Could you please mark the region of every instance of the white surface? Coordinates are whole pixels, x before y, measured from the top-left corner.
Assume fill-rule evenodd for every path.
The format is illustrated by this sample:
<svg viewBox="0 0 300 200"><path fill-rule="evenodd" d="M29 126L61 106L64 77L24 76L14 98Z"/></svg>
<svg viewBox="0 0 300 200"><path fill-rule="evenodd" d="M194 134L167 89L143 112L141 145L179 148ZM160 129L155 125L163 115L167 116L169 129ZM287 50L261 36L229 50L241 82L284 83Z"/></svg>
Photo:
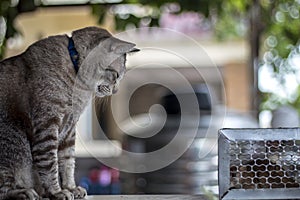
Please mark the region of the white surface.
<svg viewBox="0 0 300 200"><path fill-rule="evenodd" d="M90 102L78 121L76 128L76 140L75 149L76 157L94 157L103 158L116 157L120 155L122 150L121 143L115 140L93 140L93 135L95 135L101 130L94 124L98 123L93 104Z"/></svg>
<svg viewBox="0 0 300 200"><path fill-rule="evenodd" d="M75 149L76 157L90 157L103 158L116 157L121 155L121 150L122 150L120 142L113 140L108 141L104 140L98 140L86 141L78 139L76 140Z"/></svg>
<svg viewBox="0 0 300 200"><path fill-rule="evenodd" d="M180 41L180 39L171 41L166 38L162 38L161 40L151 40L151 42L146 42L137 38L133 39L129 38L128 40L132 40L136 43L138 48L141 48L141 51L137 53L132 56L128 56L127 67L129 68L136 67L140 67L145 65L145 63L153 63L159 64L159 67L169 66L174 67L190 67L192 63L196 67L208 67L221 66L234 62L234 63L239 62L243 63L247 62L249 47L245 41L233 41L225 42L207 41L195 40L195 42L188 40Z"/></svg>

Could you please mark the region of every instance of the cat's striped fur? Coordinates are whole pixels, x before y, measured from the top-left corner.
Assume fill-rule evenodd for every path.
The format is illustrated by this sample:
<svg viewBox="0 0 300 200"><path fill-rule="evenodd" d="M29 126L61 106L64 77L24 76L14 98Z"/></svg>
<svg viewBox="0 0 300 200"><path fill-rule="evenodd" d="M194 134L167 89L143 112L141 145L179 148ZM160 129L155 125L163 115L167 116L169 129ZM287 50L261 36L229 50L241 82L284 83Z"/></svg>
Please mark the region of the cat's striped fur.
<svg viewBox="0 0 300 200"><path fill-rule="evenodd" d="M125 72L125 54L131 51L135 45L115 38L105 30L94 27L89 27L72 32L72 38L79 55L79 64L80 68L77 75L68 51L68 45L69 39L67 35L52 36L32 44L24 53L0 62L0 200L7 199L38 199L42 197L47 197L51 199L64 199L83 198L87 193L82 187L76 187L74 180L75 150L75 125L89 100L94 93L100 97L112 94L119 81ZM102 91L103 86L106 90Z"/></svg>

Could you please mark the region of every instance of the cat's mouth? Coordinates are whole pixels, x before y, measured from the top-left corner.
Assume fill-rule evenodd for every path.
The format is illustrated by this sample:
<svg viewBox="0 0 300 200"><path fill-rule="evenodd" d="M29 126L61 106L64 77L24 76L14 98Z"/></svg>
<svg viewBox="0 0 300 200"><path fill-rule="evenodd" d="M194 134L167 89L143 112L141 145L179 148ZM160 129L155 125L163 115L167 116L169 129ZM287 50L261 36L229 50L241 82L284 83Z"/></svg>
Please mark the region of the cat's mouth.
<svg viewBox="0 0 300 200"><path fill-rule="evenodd" d="M98 92L101 92L110 93L110 89L111 90L109 86L107 85L98 85Z"/></svg>
<svg viewBox="0 0 300 200"><path fill-rule="evenodd" d="M115 85L111 85L101 84L97 86L96 95L100 97L109 96L116 93L117 91L117 87Z"/></svg>

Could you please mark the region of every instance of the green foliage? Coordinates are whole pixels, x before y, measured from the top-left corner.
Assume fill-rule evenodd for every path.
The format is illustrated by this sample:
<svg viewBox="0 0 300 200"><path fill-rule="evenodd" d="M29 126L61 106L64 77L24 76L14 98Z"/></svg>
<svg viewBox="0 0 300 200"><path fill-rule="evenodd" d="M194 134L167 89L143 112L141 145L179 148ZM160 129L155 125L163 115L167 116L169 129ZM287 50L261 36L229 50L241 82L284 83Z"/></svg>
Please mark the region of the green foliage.
<svg viewBox="0 0 300 200"><path fill-rule="evenodd" d="M272 5L270 4L268 8L269 9L269 20L266 20L266 29L265 33L266 37L270 36L274 36L277 40L276 45L272 44L266 43L265 49L266 51L271 50L276 50L279 56L283 58L287 58L292 48L298 43L300 30L300 19L299 21L300 4L296 1L275 1Z"/></svg>
<svg viewBox="0 0 300 200"><path fill-rule="evenodd" d="M265 22L264 42L262 46L263 56L263 65L272 68L273 72L272 76L277 79L283 89L289 90L289 88L284 88L285 82L287 78L287 75L295 74L297 70L291 66L289 60L291 59L291 55L295 53L300 53L299 51L295 52L298 48L299 44L300 22L300 5L299 1L293 0L287 1L280 0L266 3L262 6L265 17L264 24ZM271 110L275 109L279 106L287 104L291 105L297 108L300 108L300 88L293 95L295 96L291 99L289 96L281 97L276 92L265 94L261 105L261 109L267 109Z"/></svg>
<svg viewBox="0 0 300 200"><path fill-rule="evenodd" d="M10 0L1 0L0 3L0 17L3 17L5 21L3 21L1 22L6 24L1 24L0 23L1 27L5 27L6 30L4 31L3 30L0 32L4 32L4 34L3 36L1 33L0 38L0 60L3 58L5 50L5 47L6 39L14 35L15 32L16 34L16 31L13 25L14 18L16 17L16 13L17 13L15 8L11 7L11 3Z"/></svg>
<svg viewBox="0 0 300 200"><path fill-rule="evenodd" d="M231 15L226 14L228 13L222 13L220 20L218 20L215 26L215 30L214 30L216 38L222 41L227 40L244 37L245 35L246 28L243 25L243 19L245 18L238 17Z"/></svg>
<svg viewBox="0 0 300 200"><path fill-rule="evenodd" d="M135 16L136 15L129 14L125 17L123 17L121 18L116 15L115 17L116 21L116 29L118 30L122 30L126 29L126 26L129 25L133 25L134 27L138 27L141 19Z"/></svg>
<svg viewBox="0 0 300 200"><path fill-rule="evenodd" d="M5 27L6 31L2 31L6 33L4 35L0 35L0 60L2 59L5 53L5 47L7 39L14 36L14 35L19 32L15 29L14 25L14 21L17 16L19 13L32 11L36 8L34 2L34 0L20 0L17 4L13 4L17 1L7 0L0 0L0 18L4 18L5 22L5 26L2 24L0 24L1 27Z"/></svg>
<svg viewBox="0 0 300 200"><path fill-rule="evenodd" d="M250 1L238 0L227 0L219 3L220 6L217 13L218 13L217 19L215 27L215 34L217 38L221 40L225 40L244 37L246 35L247 27L249 24L247 20L248 18L248 14L249 10L251 7L251 3Z"/></svg>
<svg viewBox="0 0 300 200"><path fill-rule="evenodd" d="M217 200L217 198L218 200L217 195L215 195L212 191L208 190L204 187L201 187L201 194L202 192L205 197L205 199L210 200Z"/></svg>
<svg viewBox="0 0 300 200"><path fill-rule="evenodd" d="M138 5L145 8L151 8L152 11L147 14L145 12L144 16L137 16L133 14L135 13L127 14L126 16L115 13L116 30L124 30L127 25L133 25L138 28L142 23L141 23L145 18L150 22L149 26L159 26L159 19L162 13L163 7L167 5L174 4L179 6L181 8L173 14L179 14L183 12L195 12L200 13L204 16L209 19L217 19L216 22L215 32L218 39L224 40L232 38L239 38L245 36L246 28L247 24L243 24L245 19L247 18L247 12L251 6L251 2L246 1L242 0L229 0L225 1L219 0L163 0L159 1L147 0L124 0L121 4ZM98 16L101 23L106 12L109 12L112 5L103 6L99 5L92 5L93 13Z"/></svg>
<svg viewBox="0 0 300 200"><path fill-rule="evenodd" d="M137 27L141 25L142 20L146 19L150 22L149 26L158 26L159 19L162 13L163 6L170 4L175 4L180 6L180 10L175 13L179 14L183 12L196 12L200 13L209 18L213 12L219 12L221 9L222 0L162 0L158 1L148 0L123 0L122 4L138 5L145 8L150 8L151 12L142 16L137 16L132 13L126 16L115 13L116 29L119 30L125 30L126 26L131 24ZM109 12L111 6L115 5L108 6L104 8L99 6L97 8L93 4L93 10L97 10L96 12L94 11L92 12L99 17L99 23L103 18L103 13Z"/></svg>
<svg viewBox="0 0 300 200"><path fill-rule="evenodd" d="M103 5L99 4L93 4L92 6L91 4L92 10L92 14L96 16L98 16L98 22L99 24L103 23L103 21L105 17L105 15L108 9L108 6Z"/></svg>

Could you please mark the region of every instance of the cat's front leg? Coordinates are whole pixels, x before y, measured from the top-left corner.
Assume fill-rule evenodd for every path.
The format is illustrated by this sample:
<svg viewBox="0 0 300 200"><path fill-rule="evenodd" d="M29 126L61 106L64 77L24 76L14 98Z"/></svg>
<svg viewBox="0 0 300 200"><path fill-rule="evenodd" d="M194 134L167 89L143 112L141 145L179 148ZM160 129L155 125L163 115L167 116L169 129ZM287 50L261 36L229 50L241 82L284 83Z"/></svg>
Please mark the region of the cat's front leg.
<svg viewBox="0 0 300 200"><path fill-rule="evenodd" d="M74 175L75 165L75 130L72 130L72 131L68 133L66 138L63 140L59 146L58 151L59 169L59 173L61 181L61 187L68 190L73 193L75 199L83 199L87 194L86 190L80 186L76 186L75 181Z"/></svg>
<svg viewBox="0 0 300 200"><path fill-rule="evenodd" d="M39 124L40 126L35 131L33 140L32 145L32 151L33 163L36 171L39 176L39 180L41 184L45 191L45 196L50 198L54 200L73 200L74 198L73 194L67 190L62 190L59 183L58 172L58 154L57 156L58 148L58 129L55 123L51 124L48 123L52 120L47 120L48 124Z"/></svg>

